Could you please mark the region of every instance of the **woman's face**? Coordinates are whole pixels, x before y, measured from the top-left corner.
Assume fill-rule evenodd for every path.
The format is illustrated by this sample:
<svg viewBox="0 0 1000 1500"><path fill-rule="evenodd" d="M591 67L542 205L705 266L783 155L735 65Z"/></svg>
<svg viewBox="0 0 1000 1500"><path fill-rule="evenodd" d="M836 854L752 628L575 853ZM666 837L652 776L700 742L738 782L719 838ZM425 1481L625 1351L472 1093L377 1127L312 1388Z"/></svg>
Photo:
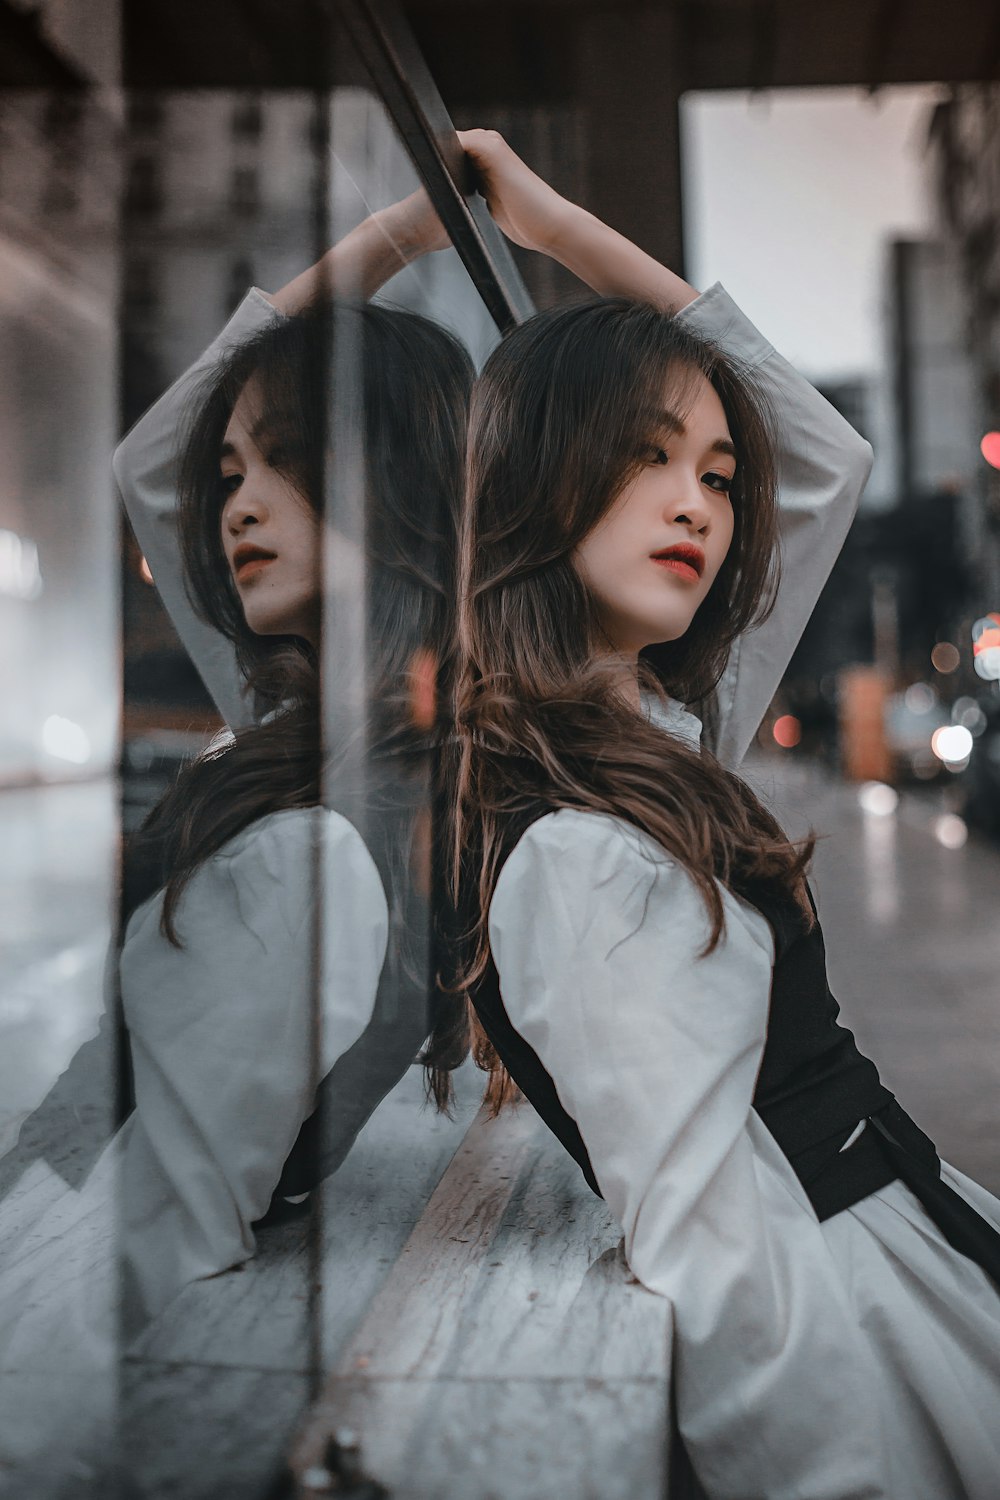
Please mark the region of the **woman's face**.
<svg viewBox="0 0 1000 1500"><path fill-rule="evenodd" d="M281 450L281 424L262 416L252 380L240 395L227 426L220 456L220 467L226 496L220 520L222 544L249 628L259 635L289 634L299 636L316 645L319 631L321 578L320 522L316 514L287 477L286 456Z"/></svg>
<svg viewBox="0 0 1000 1500"><path fill-rule="evenodd" d="M597 600L603 628L612 649L632 659L645 646L680 638L686 632L726 558L733 534L733 512L729 492L736 470L735 452L722 403L709 381L699 374L683 420L670 410L667 398L661 420L651 431L642 471L630 482L573 554L577 570Z"/></svg>

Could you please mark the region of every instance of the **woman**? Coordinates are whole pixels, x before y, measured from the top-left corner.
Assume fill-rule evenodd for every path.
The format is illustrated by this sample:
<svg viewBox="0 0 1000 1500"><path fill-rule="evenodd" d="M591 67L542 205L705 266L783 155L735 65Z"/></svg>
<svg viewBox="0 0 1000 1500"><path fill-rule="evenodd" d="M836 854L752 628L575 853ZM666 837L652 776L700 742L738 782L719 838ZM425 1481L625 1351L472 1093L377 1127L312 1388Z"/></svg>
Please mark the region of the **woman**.
<svg viewBox="0 0 1000 1500"><path fill-rule="evenodd" d="M433 671L452 632L454 540L472 365L454 338L422 317L395 309L328 301L328 291L368 295L407 258L443 244L442 232L422 193L369 220L273 300L254 292L211 349L132 430L115 455L115 472L161 591L234 733L184 771L125 851L126 928L118 972L136 1106L85 1186L80 1161L73 1162L82 1207L111 1184L119 1161L127 1321L133 1329L158 1312L182 1285L245 1260L254 1250L254 1228L339 1165L369 1113L412 1063L427 1033L428 917L426 731L433 714ZM366 581L359 599L370 674L366 798L350 806L366 837L342 813L351 756L323 757L319 706L320 568L334 338L344 333L361 354L365 504L362 546L332 534L332 565ZM35 1139L42 1133L37 1114L73 1113L95 1042L57 1085L29 1125ZM35 1280L27 1255L17 1276ZM52 1207L63 1226L67 1205Z"/></svg>
<svg viewBox="0 0 1000 1500"><path fill-rule="evenodd" d="M750 327L717 286L703 297L584 212L558 198L490 131L464 135L495 218L516 240L556 256L607 300L544 314L517 330L488 361L473 397L461 563L455 726L449 761L450 863L461 948L458 978L475 1011L442 1017L430 1055L438 1098L447 1097L446 1069L470 1031L497 1108L517 1083L621 1219L631 1270L674 1305L679 1428L709 1496L798 1500L994 1496L1000 1464L1000 1298L1000 1203L945 1166L838 1022L806 876L811 845L793 846L736 772L842 541L868 470L868 449ZM779 527L784 581L773 586Z"/></svg>
<svg viewBox="0 0 1000 1500"><path fill-rule="evenodd" d="M417 700L450 632L453 543L471 365L451 336L414 314L374 306L336 310L336 332L360 340L368 502L363 556L332 528L332 562L365 576L364 608L371 711L362 727L369 753L364 792L349 788L366 841L341 813L350 754L321 756L319 672L321 515L331 354L331 319L321 311L285 319L236 347L199 399L180 467L180 537L185 571L200 614L233 648L261 720L185 770L133 840L126 861L128 902L144 901L127 927L120 970L138 1108L133 1132L156 1144L125 1159L126 1259L142 1275L161 1260L160 1245L184 1243L185 1233L150 1209L150 1155L168 1164L163 1212L196 1225L199 1250L183 1281L243 1258L253 1249L251 1225L266 1215L274 1192L283 1203L340 1162L362 1122L414 1059L426 1033L427 927L425 712ZM321 952L319 1057L311 1059L314 954ZM323 1078L329 1107L292 1152ZM221 1047L227 1055L227 1090L203 1087ZM380 989L389 926L395 946ZM208 1156L225 1184L209 1183Z"/></svg>
<svg viewBox="0 0 1000 1500"><path fill-rule="evenodd" d="M423 193L365 223L273 301L283 317L246 336L199 383L177 479L181 563L197 615L231 651L241 678L240 701L218 694L237 727L234 741L188 768L148 821L132 851L164 892L135 914L127 930L121 965L123 1005L136 1072L137 1114L144 1129L165 1067L158 1058L142 1077L149 1044L176 1045L164 1122L174 1104L173 1074L187 1069L185 1096L198 1128L190 1178L204 1182L196 1158L217 1140L236 1155L214 1209L231 1227L212 1239L214 1268L250 1253L252 1222L338 1165L370 1112L412 1062L427 1032L428 916L426 734L434 709L424 701L452 633L454 541L472 366L452 336L420 316L387 307L325 303L325 288L369 294L401 261L445 243ZM368 713L354 725L369 749L360 792L349 744L322 757L319 684L321 516L336 408L334 340L343 337L360 351L365 491L360 547L327 518L328 556L338 579L365 580L358 602L366 651ZM164 1022L166 991L176 986L190 1010L225 1041L229 1007L252 1015L243 1058L217 1120L185 1057L184 1031ZM170 507L149 453L190 387L190 375L129 435L116 458L116 469L141 541L148 526L150 490ZM186 972L192 963L220 969L221 1015L208 1019L204 984ZM318 943L321 953L319 1058L312 1059L312 966ZM163 545L146 554L169 603L172 554ZM130 1218L144 1238L151 1221L138 1185ZM246 984L232 985L233 949L247 964ZM204 1193L197 1209L202 1241L213 1207ZM318 883L323 895L321 930L310 930ZM361 819L366 844L347 820L330 805ZM240 1164L252 1159L254 1194L236 1192L251 1180ZM348 644L334 636L327 655L335 661ZM388 930L393 932L392 961L384 963ZM173 610L183 635L186 621L174 597ZM318 1079L324 1108L313 1114ZM220 868L224 900L214 899ZM274 1084L263 1109L261 1089Z"/></svg>

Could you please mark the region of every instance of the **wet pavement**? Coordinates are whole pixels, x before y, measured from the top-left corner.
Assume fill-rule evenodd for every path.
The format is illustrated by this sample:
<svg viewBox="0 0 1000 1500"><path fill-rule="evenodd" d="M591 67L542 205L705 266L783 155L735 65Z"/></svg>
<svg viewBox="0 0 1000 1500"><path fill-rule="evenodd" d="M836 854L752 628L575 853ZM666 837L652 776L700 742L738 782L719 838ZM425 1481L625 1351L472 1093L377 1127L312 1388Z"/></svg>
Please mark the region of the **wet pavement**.
<svg viewBox="0 0 1000 1500"><path fill-rule="evenodd" d="M788 758L754 762L749 775L791 834L800 834L810 827L821 836L814 863L813 885L824 929L832 988L862 1048L876 1061L884 1081L952 1164L1000 1194L1000 923L996 898L1000 889L1000 846L970 831L963 844L964 824L946 809L945 787L902 789L895 811L864 810L864 801L877 807L893 800L885 788L865 794L809 761Z"/></svg>

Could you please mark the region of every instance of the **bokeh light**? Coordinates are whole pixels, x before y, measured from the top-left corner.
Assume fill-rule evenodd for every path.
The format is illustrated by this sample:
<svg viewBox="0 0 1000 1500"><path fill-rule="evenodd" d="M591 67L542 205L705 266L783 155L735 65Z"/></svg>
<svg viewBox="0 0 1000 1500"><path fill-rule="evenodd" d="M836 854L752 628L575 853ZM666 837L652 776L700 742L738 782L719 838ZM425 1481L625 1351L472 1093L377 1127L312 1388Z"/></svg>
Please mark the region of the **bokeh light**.
<svg viewBox="0 0 1000 1500"><path fill-rule="evenodd" d="M934 753L946 766L953 767L964 765L968 760L973 747L973 736L968 728L960 724L952 724L939 727L931 737L931 747Z"/></svg>
<svg viewBox="0 0 1000 1500"><path fill-rule="evenodd" d="M992 613L974 622L971 632L973 645L974 668L977 674L985 680L1000 680L1000 615Z"/></svg>
<svg viewBox="0 0 1000 1500"><path fill-rule="evenodd" d="M904 697L905 706L909 712L919 715L930 712L937 703L937 696L932 687L924 682L918 682L910 685L906 690Z"/></svg>
<svg viewBox="0 0 1000 1500"><path fill-rule="evenodd" d="M979 703L974 698L967 696L961 696L955 702L952 709L952 719L954 723L960 724L967 728L974 737L981 735L987 727L987 717Z"/></svg>
<svg viewBox="0 0 1000 1500"><path fill-rule="evenodd" d="M84 729L77 723L59 715L51 715L44 722L42 729L42 745L44 750L53 757L75 764L84 764L89 760L91 753L90 741Z"/></svg>
<svg viewBox="0 0 1000 1500"><path fill-rule="evenodd" d="M882 782L872 781L863 784L858 791L858 802L864 812L878 817L889 816L895 812L899 801L898 794L894 788Z"/></svg>
<svg viewBox="0 0 1000 1500"><path fill-rule="evenodd" d="M1000 432L992 431L984 435L981 441L981 451L986 462L995 468L1000 469Z"/></svg>
<svg viewBox="0 0 1000 1500"><path fill-rule="evenodd" d="M933 825L933 833L937 841L946 848L955 849L961 848L968 840L968 829L963 819L955 814L943 814L936 818Z"/></svg>
<svg viewBox="0 0 1000 1500"><path fill-rule="evenodd" d="M800 743L802 732L800 721L794 715L782 715L776 720L772 730L774 739L779 746L786 749L794 748Z"/></svg>
<svg viewBox="0 0 1000 1500"><path fill-rule="evenodd" d="M960 654L956 646L949 642L939 642L934 647L931 653L931 662L935 669L944 675L955 671L960 664Z"/></svg>

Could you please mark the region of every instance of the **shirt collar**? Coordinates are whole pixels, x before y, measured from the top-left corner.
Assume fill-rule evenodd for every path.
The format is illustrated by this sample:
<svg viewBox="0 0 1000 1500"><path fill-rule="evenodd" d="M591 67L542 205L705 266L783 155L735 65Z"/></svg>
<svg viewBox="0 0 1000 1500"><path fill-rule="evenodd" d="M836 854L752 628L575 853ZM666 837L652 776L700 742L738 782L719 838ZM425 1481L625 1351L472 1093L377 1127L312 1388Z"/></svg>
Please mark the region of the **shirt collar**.
<svg viewBox="0 0 1000 1500"><path fill-rule="evenodd" d="M698 750L700 746L703 726L701 720L676 701L669 699L664 703L656 694L642 693L641 698L642 706L648 721L679 739L692 748Z"/></svg>

